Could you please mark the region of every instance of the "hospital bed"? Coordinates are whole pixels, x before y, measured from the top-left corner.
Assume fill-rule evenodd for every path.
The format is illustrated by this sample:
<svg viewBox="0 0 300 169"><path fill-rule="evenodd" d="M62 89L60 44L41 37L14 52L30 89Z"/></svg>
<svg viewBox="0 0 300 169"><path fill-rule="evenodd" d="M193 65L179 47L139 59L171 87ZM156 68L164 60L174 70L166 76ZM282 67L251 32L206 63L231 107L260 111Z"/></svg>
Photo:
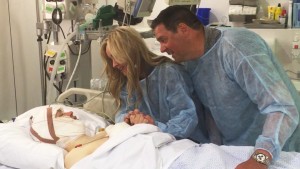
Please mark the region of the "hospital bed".
<svg viewBox="0 0 300 169"><path fill-rule="evenodd" d="M168 169L197 169L201 168L206 169L230 169L249 158L253 151L253 147L247 146L219 146L212 144L197 144L187 139L177 140L169 134L160 132L156 126L145 124L131 126L119 135L112 137L90 155L79 161L71 168L75 169L86 168L92 169L101 166L101 169L109 169L114 168L129 169ZM29 117L40 112L48 106L42 106L30 110L18 116L14 122L0 124L0 169L11 169L15 168L28 169L46 169L50 168L59 169L64 169L64 150L54 145L36 142L31 139L29 132ZM107 93L95 90L72 88L60 95L58 101L61 103L72 95L77 94L86 96L87 100L85 104L81 107L73 107L60 104L51 105L61 107L67 111L73 111L76 116L84 122L85 126L91 129L104 128L110 124L109 120L114 118L114 113L117 107L114 103L113 98ZM292 152L282 152L279 160L270 166L271 169L299 169L300 163L300 153Z"/></svg>

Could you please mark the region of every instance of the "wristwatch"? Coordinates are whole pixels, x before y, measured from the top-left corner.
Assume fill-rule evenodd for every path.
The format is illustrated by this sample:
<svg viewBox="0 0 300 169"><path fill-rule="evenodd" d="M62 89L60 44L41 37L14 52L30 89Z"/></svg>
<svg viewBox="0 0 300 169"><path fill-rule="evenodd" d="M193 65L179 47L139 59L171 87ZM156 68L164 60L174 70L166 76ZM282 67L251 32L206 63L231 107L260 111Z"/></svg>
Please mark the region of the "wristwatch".
<svg viewBox="0 0 300 169"><path fill-rule="evenodd" d="M270 162L268 156L262 153L254 153L252 156L252 158L258 162L259 163L269 166L270 164Z"/></svg>

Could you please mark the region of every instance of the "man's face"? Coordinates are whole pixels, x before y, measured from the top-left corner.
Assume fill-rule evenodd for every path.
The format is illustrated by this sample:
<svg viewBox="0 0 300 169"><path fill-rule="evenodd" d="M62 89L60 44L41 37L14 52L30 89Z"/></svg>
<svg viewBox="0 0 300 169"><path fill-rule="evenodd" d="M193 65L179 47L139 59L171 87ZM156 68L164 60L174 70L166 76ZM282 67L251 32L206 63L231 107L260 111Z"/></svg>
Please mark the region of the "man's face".
<svg viewBox="0 0 300 169"><path fill-rule="evenodd" d="M154 30L155 35L156 39L160 42L160 50L163 54L165 52L172 56L176 62L180 62L185 61L185 50L184 39L183 35L181 31L178 31L175 33L166 29L166 28L163 24L159 24Z"/></svg>

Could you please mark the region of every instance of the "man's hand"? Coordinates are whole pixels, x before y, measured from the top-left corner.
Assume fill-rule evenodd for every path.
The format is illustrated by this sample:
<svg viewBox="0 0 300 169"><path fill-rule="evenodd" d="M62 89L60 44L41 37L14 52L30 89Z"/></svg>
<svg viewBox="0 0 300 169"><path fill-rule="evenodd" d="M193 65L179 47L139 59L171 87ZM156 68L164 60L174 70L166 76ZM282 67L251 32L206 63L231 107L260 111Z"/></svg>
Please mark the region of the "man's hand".
<svg viewBox="0 0 300 169"><path fill-rule="evenodd" d="M154 124L154 120L148 115L146 115L142 112L141 112L137 109L136 109L133 111L128 112L128 114L124 117L124 121L130 125L132 125L141 123Z"/></svg>
<svg viewBox="0 0 300 169"><path fill-rule="evenodd" d="M263 164L259 163L251 157L251 158L244 162L240 164L235 168L237 169L268 169L268 166Z"/></svg>
<svg viewBox="0 0 300 169"><path fill-rule="evenodd" d="M235 168L237 169L268 169L268 165L263 164L258 162L251 156L248 160L240 164ZM273 160L272 159L272 157L270 153L264 150L260 149L259 149L255 151L254 154L261 153L262 153L267 156L269 161Z"/></svg>

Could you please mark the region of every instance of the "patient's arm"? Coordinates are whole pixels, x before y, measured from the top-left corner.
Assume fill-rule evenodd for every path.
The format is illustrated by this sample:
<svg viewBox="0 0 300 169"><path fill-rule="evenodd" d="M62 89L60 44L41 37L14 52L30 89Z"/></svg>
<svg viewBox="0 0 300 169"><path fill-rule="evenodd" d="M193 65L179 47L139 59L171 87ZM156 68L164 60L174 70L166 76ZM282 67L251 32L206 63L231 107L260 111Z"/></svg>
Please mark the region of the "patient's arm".
<svg viewBox="0 0 300 169"><path fill-rule="evenodd" d="M92 153L100 146L106 141L108 140L108 136L107 135L104 131L97 134L93 137L90 137L85 135L80 137L73 142L67 145L67 147L65 148L68 152L65 157L65 167L68 169L74 164L83 158Z"/></svg>

